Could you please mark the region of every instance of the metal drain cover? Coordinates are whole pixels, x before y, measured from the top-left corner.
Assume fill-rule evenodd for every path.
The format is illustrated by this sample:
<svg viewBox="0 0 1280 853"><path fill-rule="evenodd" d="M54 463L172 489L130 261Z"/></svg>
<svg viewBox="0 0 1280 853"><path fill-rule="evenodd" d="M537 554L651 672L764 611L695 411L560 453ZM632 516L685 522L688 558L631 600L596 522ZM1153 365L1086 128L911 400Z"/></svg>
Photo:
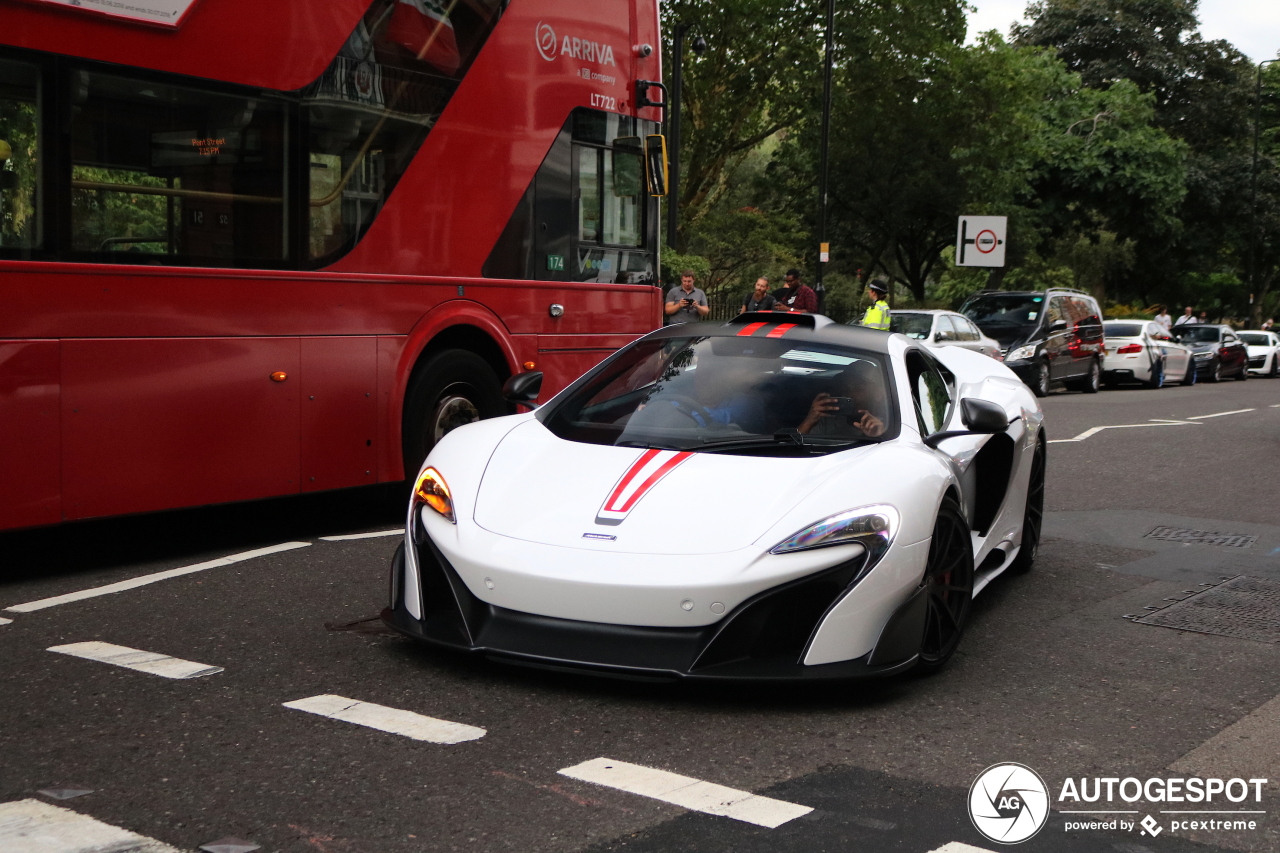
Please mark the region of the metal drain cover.
<svg viewBox="0 0 1280 853"><path fill-rule="evenodd" d="M1280 583L1240 576L1136 619L1137 623L1171 628L1186 631L1226 636L1276 644L1280 644Z"/></svg>
<svg viewBox="0 0 1280 853"><path fill-rule="evenodd" d="M1250 535L1215 532L1164 526L1160 526L1145 534L1144 538L1154 539L1192 544L1204 544L1228 547L1246 548L1252 546L1257 540L1257 535Z"/></svg>

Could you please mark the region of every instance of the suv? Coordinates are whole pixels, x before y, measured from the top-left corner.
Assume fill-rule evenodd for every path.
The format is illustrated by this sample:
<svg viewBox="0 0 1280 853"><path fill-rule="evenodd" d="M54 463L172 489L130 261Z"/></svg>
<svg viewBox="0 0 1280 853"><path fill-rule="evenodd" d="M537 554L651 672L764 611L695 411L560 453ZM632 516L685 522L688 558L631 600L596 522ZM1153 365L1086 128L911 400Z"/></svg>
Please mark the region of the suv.
<svg viewBox="0 0 1280 853"><path fill-rule="evenodd" d="M1105 351L1101 311L1095 299L1084 291L1055 288L1040 292L983 291L973 295L961 306L960 312L972 320L983 333L999 342L1007 365L1040 397L1047 396L1052 385L1058 384L1095 394L1099 388Z"/></svg>

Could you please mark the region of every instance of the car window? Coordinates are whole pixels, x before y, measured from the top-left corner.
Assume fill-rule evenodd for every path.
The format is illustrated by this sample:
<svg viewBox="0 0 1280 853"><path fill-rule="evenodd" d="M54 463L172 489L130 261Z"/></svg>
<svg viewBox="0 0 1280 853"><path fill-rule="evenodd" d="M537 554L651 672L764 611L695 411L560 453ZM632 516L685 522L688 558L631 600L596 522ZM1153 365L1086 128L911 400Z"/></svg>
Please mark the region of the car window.
<svg viewBox="0 0 1280 853"><path fill-rule="evenodd" d="M1050 324L1060 321L1068 322L1068 320L1066 300L1062 297L1053 297L1050 301L1048 312Z"/></svg>
<svg viewBox="0 0 1280 853"><path fill-rule="evenodd" d="M936 323L935 332L940 333L946 332L951 334L951 340L957 340L956 331L950 319L947 315L938 315L936 318Z"/></svg>
<svg viewBox="0 0 1280 853"><path fill-rule="evenodd" d="M1221 337L1221 330L1214 326L1191 324L1185 324L1176 328L1177 332L1183 343L1210 343L1219 341Z"/></svg>
<svg viewBox="0 0 1280 853"><path fill-rule="evenodd" d="M954 398L954 377L932 358L917 350L907 355L907 366L916 417L921 434L926 437L944 429L950 417Z"/></svg>
<svg viewBox="0 0 1280 853"><path fill-rule="evenodd" d="M1270 339L1266 334L1256 333L1240 333L1239 338L1248 345L1261 346L1266 346L1270 344Z"/></svg>
<svg viewBox="0 0 1280 853"><path fill-rule="evenodd" d="M1110 338L1137 337L1141 334L1142 326L1132 323L1128 324L1114 323L1107 323L1104 328L1106 336Z"/></svg>
<svg viewBox="0 0 1280 853"><path fill-rule="evenodd" d="M978 335L975 327L964 317L957 315L948 315L956 330L958 340L963 341L974 341L978 340Z"/></svg>
<svg viewBox="0 0 1280 853"><path fill-rule="evenodd" d="M926 313L906 312L892 312L890 318L890 330L895 333L900 333L916 340L924 340L930 337L934 316Z"/></svg>

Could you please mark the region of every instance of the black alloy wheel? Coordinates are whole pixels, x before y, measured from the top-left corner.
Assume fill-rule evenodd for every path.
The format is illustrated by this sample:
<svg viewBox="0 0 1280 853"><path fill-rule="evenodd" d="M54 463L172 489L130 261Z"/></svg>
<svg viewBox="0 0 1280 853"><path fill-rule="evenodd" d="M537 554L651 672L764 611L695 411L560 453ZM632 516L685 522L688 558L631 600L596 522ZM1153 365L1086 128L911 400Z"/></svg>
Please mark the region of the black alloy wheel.
<svg viewBox="0 0 1280 853"><path fill-rule="evenodd" d="M934 529L923 583L926 612L924 632L917 669L928 672L940 670L956 650L966 626L972 603L974 568L970 530L956 502L946 497L940 507Z"/></svg>
<svg viewBox="0 0 1280 853"><path fill-rule="evenodd" d="M1038 548L1041 536L1044 506L1046 459L1046 447L1042 434L1033 457L1029 477L1022 532L1022 543L1018 553L1009 567L1012 573L1025 573L1030 570L1038 553Z"/></svg>
<svg viewBox="0 0 1280 853"><path fill-rule="evenodd" d="M506 414L507 408L502 396L500 383L491 366L481 356L467 350L449 349L432 355L416 370L406 395L402 428L402 443L406 477L412 479L435 444L446 434L459 426L485 418Z"/></svg>
<svg viewBox="0 0 1280 853"><path fill-rule="evenodd" d="M1101 367L1099 362L1096 358L1091 360L1089 372L1086 376L1081 386L1082 393L1093 394L1099 391L1101 379Z"/></svg>
<svg viewBox="0 0 1280 853"><path fill-rule="evenodd" d="M1031 386L1036 397L1041 398L1047 397L1050 392L1050 370L1047 361L1041 360L1038 364L1035 384Z"/></svg>
<svg viewBox="0 0 1280 853"><path fill-rule="evenodd" d="M1237 381L1244 381L1248 379L1248 364L1247 360L1242 361L1240 370L1236 377Z"/></svg>

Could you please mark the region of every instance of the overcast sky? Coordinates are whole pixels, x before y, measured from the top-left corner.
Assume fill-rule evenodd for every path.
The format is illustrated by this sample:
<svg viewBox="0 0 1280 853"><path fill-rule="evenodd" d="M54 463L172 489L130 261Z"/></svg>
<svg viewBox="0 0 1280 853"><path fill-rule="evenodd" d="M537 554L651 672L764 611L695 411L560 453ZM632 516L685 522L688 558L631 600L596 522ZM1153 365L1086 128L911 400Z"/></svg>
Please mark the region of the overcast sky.
<svg viewBox="0 0 1280 853"><path fill-rule="evenodd" d="M1255 61L1276 57L1280 51L1280 0L1201 0L1198 8L1202 35L1207 39L1226 39ZM969 35L971 42L976 33L996 28L1007 37L1011 22L1021 21L1027 4L1026 0L969 0L978 10L969 16Z"/></svg>

